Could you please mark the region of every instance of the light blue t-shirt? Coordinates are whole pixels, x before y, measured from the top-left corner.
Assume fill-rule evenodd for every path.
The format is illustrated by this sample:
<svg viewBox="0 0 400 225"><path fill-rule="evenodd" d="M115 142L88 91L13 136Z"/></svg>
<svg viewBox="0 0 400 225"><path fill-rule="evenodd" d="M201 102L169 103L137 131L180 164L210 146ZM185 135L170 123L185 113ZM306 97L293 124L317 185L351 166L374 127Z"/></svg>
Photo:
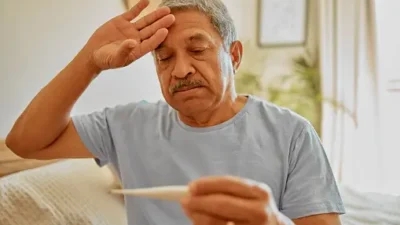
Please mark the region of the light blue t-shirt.
<svg viewBox="0 0 400 225"><path fill-rule="evenodd" d="M102 164L111 163L119 173L124 188L139 188L169 185L184 185L197 178L210 175L233 175L253 180L267 184L272 190L278 208L283 214L292 219L320 213L344 213L344 207L334 178L318 135L308 121L293 112L279 107L253 96L249 96L246 104L240 112L228 121L212 127L198 128L188 126L179 120L176 111L163 101L155 103L140 102L117 106L87 115L74 116L73 121L81 138L86 146ZM178 225L190 224L178 203L134 197L125 197L129 225Z"/></svg>

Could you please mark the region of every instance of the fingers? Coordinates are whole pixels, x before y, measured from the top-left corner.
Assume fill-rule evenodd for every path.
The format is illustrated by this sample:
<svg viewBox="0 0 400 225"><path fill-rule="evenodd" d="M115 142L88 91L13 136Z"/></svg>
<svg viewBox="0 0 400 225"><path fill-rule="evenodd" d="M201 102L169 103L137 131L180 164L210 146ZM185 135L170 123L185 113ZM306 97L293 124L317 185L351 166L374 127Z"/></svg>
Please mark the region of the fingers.
<svg viewBox="0 0 400 225"><path fill-rule="evenodd" d="M161 44L167 36L168 32L169 31L165 28L159 30L152 36L148 39L139 43L135 40L131 39L128 39L122 42L119 46L113 57L112 62L113 65L125 66L136 60L149 52L153 50Z"/></svg>
<svg viewBox="0 0 400 225"><path fill-rule="evenodd" d="M209 215L201 213L194 213L190 215L190 219L193 221L193 225L227 225L228 223L227 221L219 218L209 216Z"/></svg>
<svg viewBox="0 0 400 225"><path fill-rule="evenodd" d="M272 192L268 190L266 190L258 186L253 186L251 187L254 192L259 198L259 199L265 201L263 202L267 202L269 201L274 199L269 197L271 196L270 195L272 196Z"/></svg>
<svg viewBox="0 0 400 225"><path fill-rule="evenodd" d="M240 221L259 220L263 220L267 221L265 217L267 216L265 209L265 203L259 201L233 197L226 195L218 194L220 195L212 195L198 196L190 197L182 203L185 208L190 212L197 212L222 218L227 220Z"/></svg>
<svg viewBox="0 0 400 225"><path fill-rule="evenodd" d="M174 22L175 21L175 17L171 14L169 15L167 15L162 18L157 20L157 21L150 25L140 30L140 36L141 40L144 40L150 37L158 31L159 29L166 28L170 27Z"/></svg>
<svg viewBox="0 0 400 225"><path fill-rule="evenodd" d="M137 17L143 10L144 9L149 5L149 0L141 0L129 10L125 12L121 15L123 19L130 21Z"/></svg>
<svg viewBox="0 0 400 225"><path fill-rule="evenodd" d="M183 205L183 209L187 217L191 219L193 223L193 225L203 225L207 224L218 225L226 225L227 222L225 221L221 218L213 217L209 215L199 212L194 212L190 211L184 206Z"/></svg>
<svg viewBox="0 0 400 225"><path fill-rule="evenodd" d="M256 199L261 197L258 189L254 189L252 186L248 185L245 181L235 177L231 177L211 176L207 177L201 178L189 184L190 190L193 195L205 195L218 193L236 196L242 198L252 199Z"/></svg>
<svg viewBox="0 0 400 225"><path fill-rule="evenodd" d="M136 22L134 24L135 28L139 30L140 30L150 25L161 18L162 18L167 15L170 14L170 9L167 7L162 7L158 9L145 16Z"/></svg>
<svg viewBox="0 0 400 225"><path fill-rule="evenodd" d="M139 47L138 54L141 56L157 48L165 39L167 37L168 31L166 28L162 28L162 29L157 30L154 35L153 35L149 38L141 42L141 44L137 47Z"/></svg>
<svg viewBox="0 0 400 225"><path fill-rule="evenodd" d="M209 215L204 213L198 212L193 212L189 211L184 207L183 209L187 217L190 218L193 224L194 225L208 225L206 224L215 225L243 225L247 223L238 222L234 222L225 220L222 218L214 216Z"/></svg>

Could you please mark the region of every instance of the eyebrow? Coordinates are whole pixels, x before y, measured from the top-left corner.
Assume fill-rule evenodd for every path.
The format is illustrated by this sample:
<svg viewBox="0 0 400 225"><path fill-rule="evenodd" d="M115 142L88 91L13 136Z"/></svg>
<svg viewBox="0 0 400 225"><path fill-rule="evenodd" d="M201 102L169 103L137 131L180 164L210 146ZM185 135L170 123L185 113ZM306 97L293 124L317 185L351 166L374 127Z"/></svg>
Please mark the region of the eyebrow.
<svg viewBox="0 0 400 225"><path fill-rule="evenodd" d="M188 40L189 42L202 41L212 42L212 38L209 36L202 33L196 33L192 35L188 38Z"/></svg>
<svg viewBox="0 0 400 225"><path fill-rule="evenodd" d="M196 42L210 42L214 44L214 42L210 36L199 32L197 32L187 38L185 42L189 43ZM161 50L162 48L166 47L164 42L163 41L155 50L155 52L157 52Z"/></svg>

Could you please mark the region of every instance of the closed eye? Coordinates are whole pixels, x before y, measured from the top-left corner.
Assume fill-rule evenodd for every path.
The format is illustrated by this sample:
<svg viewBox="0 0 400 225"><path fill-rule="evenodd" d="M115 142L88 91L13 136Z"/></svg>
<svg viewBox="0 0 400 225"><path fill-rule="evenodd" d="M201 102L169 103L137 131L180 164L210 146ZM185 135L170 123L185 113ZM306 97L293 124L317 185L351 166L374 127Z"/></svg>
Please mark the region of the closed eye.
<svg viewBox="0 0 400 225"><path fill-rule="evenodd" d="M206 49L204 48L200 48L202 49L192 49L191 52L197 54L203 53Z"/></svg>
<svg viewBox="0 0 400 225"><path fill-rule="evenodd" d="M165 61L169 60L171 57L160 57L158 60L162 62Z"/></svg>

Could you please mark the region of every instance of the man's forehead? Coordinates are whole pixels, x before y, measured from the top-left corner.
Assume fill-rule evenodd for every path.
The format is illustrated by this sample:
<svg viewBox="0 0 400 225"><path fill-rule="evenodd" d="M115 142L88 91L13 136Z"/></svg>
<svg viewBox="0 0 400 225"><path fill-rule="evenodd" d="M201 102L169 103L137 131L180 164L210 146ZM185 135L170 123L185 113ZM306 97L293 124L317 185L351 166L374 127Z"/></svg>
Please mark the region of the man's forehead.
<svg viewBox="0 0 400 225"><path fill-rule="evenodd" d="M207 32L200 30L194 30L186 32L182 32L178 34L168 34L168 35L165 41L160 44L156 50L159 49L166 47L169 47L175 44L181 45L184 44L189 44L193 43L202 42L214 44L216 44L216 38Z"/></svg>

